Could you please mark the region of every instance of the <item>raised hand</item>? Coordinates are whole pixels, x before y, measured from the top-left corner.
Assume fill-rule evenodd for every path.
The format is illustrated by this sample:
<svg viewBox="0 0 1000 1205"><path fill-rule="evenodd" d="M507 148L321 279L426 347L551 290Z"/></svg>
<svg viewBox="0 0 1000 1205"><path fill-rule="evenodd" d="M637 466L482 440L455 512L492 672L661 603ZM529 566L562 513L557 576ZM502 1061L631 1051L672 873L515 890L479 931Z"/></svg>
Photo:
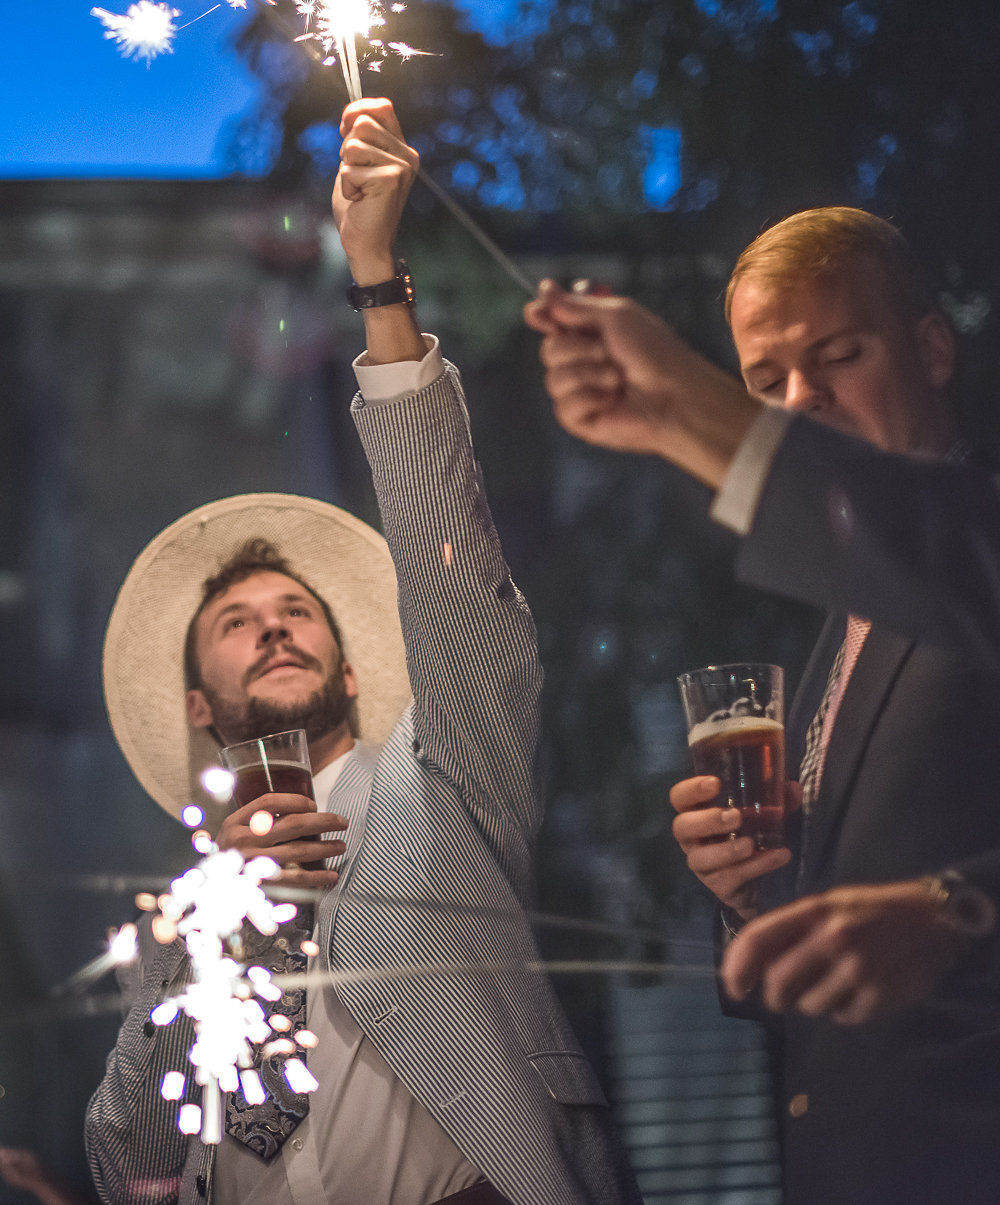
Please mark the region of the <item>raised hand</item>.
<svg viewBox="0 0 1000 1205"><path fill-rule="evenodd" d="M333 190L333 213L355 282L361 285L376 284L392 278L395 271L393 245L409 191L419 166L419 155L405 141L391 102L384 99L364 99L350 104L344 109L340 125L342 139L341 164Z"/></svg>
<svg viewBox="0 0 1000 1205"><path fill-rule="evenodd" d="M711 486L720 484L739 444L760 408L735 378L713 366L681 340L667 324L639 305L626 298L567 293L548 280L541 285L538 298L524 307L525 322L544 336L539 352L546 371L545 381L557 420L572 434L586 441L617 450L656 454L673 462Z"/></svg>

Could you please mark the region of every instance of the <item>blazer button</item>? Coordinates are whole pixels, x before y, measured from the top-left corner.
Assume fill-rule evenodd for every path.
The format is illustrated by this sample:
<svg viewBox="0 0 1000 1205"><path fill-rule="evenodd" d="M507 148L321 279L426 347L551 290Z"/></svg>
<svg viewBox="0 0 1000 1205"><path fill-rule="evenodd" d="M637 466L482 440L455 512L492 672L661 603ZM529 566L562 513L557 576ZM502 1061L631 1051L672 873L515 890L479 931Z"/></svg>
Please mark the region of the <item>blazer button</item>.
<svg viewBox="0 0 1000 1205"><path fill-rule="evenodd" d="M788 1108L789 1113L792 1118L797 1119L803 1116L808 1112L809 1104L808 1094L800 1093L793 1096L790 1100Z"/></svg>
<svg viewBox="0 0 1000 1205"><path fill-rule="evenodd" d="M151 1037L154 1035L156 1027L154 1023L150 1020L146 1020L143 1024L143 1032L147 1037Z"/></svg>

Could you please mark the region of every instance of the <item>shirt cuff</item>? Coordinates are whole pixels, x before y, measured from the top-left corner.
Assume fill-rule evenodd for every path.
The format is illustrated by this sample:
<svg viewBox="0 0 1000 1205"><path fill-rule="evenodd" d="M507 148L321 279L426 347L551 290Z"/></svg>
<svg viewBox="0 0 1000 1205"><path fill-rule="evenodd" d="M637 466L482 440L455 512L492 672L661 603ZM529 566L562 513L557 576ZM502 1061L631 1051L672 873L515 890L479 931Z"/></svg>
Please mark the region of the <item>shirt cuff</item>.
<svg viewBox="0 0 1000 1205"><path fill-rule="evenodd" d="M709 515L715 521L742 536L747 535L752 527L760 497L775 456L793 416L790 412L768 405L763 408L739 446L728 471L710 507Z"/></svg>
<svg viewBox="0 0 1000 1205"><path fill-rule="evenodd" d="M421 334L428 351L421 361L403 361L376 365L367 363L367 352L361 354L352 364L362 397L367 405L380 405L394 402L407 395L414 394L436 381L444 372L444 362L437 337L429 334Z"/></svg>

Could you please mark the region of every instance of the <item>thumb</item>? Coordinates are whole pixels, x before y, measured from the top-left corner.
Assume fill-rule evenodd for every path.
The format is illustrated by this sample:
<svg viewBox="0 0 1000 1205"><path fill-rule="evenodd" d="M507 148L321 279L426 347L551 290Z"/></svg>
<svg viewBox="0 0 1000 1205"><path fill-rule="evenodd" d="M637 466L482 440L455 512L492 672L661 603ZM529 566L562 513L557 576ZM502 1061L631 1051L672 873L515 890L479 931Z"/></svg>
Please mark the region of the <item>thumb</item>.
<svg viewBox="0 0 1000 1205"><path fill-rule="evenodd" d="M564 328L581 329L585 328L600 329L607 315L619 309L622 299L613 295L566 291L551 280L543 280L539 286L539 300L546 308L553 319Z"/></svg>

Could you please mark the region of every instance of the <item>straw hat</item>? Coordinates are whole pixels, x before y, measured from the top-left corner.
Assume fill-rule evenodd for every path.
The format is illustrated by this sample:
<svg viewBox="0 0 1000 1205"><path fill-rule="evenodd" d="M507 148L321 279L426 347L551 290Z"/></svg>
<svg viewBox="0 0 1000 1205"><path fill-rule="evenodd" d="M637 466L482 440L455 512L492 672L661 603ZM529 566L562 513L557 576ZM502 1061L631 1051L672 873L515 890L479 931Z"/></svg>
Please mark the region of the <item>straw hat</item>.
<svg viewBox="0 0 1000 1205"><path fill-rule="evenodd" d="M106 632L103 661L104 697L114 733L125 756L141 784L164 809L176 817L187 804L195 802L212 814L212 801L199 783L204 768L218 763L217 747L206 731L190 727L186 716L183 650L187 627L200 603L203 582L220 568L247 539L261 537L273 543L292 568L327 601L342 631L345 655L355 670L359 685L358 716L361 737L383 743L411 697L397 608L395 570L384 538L369 526L337 507L314 499L282 494L250 494L226 498L195 509L161 532L136 559L118 594Z"/></svg>

